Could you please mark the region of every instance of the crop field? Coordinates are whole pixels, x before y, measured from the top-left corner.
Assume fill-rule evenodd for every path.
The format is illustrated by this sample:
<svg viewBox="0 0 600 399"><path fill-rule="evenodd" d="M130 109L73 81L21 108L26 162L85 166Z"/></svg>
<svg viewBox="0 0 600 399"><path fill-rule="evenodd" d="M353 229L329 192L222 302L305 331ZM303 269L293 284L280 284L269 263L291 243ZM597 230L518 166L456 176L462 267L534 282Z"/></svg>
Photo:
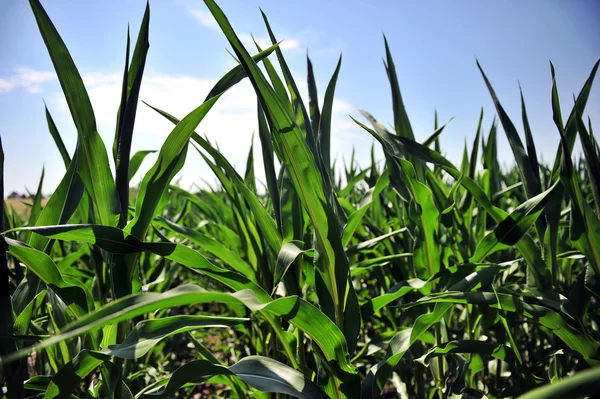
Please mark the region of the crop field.
<svg viewBox="0 0 600 399"><path fill-rule="evenodd" d="M5 199L5 204L8 212L12 213L16 213L20 218L24 218L28 219L31 213L32 205L33 205L33 201L29 199L12 198L10 199ZM45 207L47 200L45 199L40 199L40 207Z"/></svg>
<svg viewBox="0 0 600 399"><path fill-rule="evenodd" d="M136 40L127 37L121 99L117 110L114 142L106 146L98 133L91 103L73 59L39 0L29 1L79 135L75 152L69 154L48 109L48 127L68 170L47 202L38 191L25 213L3 203L0 245L0 383L6 398L279 398L559 398L598 397L600 385L600 150L589 119L583 117L599 62L592 65L575 98L559 96L552 66L552 111L560 144L551 163L539 162L522 95L522 114L508 116L493 89L493 77L479 70L495 106L497 118L489 127L479 122L472 148L457 166L442 156L439 140L446 126L437 122L428 139L417 141L404 106L393 58L386 40L384 59L392 96L393 126L386 127L365 111L353 121L383 149L384 159L376 159L374 147L370 166L333 165L331 154L331 118L340 58L320 105L312 65L308 60L308 80L292 75L266 16L262 15L272 44L269 48L245 48L215 0L204 0L239 63L222 77L199 106L179 121L165 110L138 101L149 44L150 10L148 5ZM223 93L246 78L251 82L258 100L257 121L267 190L258 189L252 149L241 175L216 147L195 131ZM149 106L173 124L154 163L132 195L129 182L149 152L130 153L137 108ZM186 160L187 152L199 152L220 183L219 188L189 192L171 182ZM506 134L514 157L514 167L499 168L497 136ZM308 98L301 98L299 86L308 84ZM1 156L0 178L10 168ZM583 152L573 151L578 141Z"/></svg>

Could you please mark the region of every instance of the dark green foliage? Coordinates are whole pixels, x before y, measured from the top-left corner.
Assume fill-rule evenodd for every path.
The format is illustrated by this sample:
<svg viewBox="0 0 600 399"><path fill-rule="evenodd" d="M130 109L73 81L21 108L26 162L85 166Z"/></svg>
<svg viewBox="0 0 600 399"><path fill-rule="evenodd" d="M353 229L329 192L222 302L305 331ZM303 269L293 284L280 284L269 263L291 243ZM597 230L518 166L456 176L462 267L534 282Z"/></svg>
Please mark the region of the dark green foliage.
<svg viewBox="0 0 600 399"><path fill-rule="evenodd" d="M150 11L147 5L132 58L128 35L122 89L113 150L117 173L113 177L85 87L65 44L38 0L30 2L78 131L78 145L71 157L47 108L48 127L68 170L44 208L39 185L27 221L2 207L0 246L1 381L9 398L34 397L150 398L191 397L202 388L216 397L247 397L352 398L378 398L381 392L419 398L577 397L598 393L600 354L600 218L600 152L590 124L582 119L599 63L595 63L564 126L553 68L552 109L561 143L553 168L540 164L522 93L521 110L525 143L497 98L488 78L480 68L515 158L515 168L501 170L497 154L498 124L484 130L482 109L470 154L466 148L460 168L440 154L441 127L435 117L433 133L413 132L400 92L400 80L386 39L384 65L391 86L393 129L385 127L366 111L361 112L373 128L353 119L384 148L385 163L378 161L371 149L371 165L361 169L353 160L337 169L331 159L332 111L341 57L326 88L323 104L319 104L313 65L307 57L309 98L303 100L266 17L262 15L273 46L251 57L215 1L204 0L240 61L207 93L206 100L181 120L162 110L150 107L174 124L153 165L143 176L135 200L129 198L129 182L151 150L129 153L149 42ZM214 145L194 131L224 92L248 77L258 96L257 116L267 192L257 184L253 147L249 151L242 177ZM191 143L216 175L220 187L190 192L171 184L184 163ZM578 136L582 143L581 162L574 162L573 146Z"/></svg>

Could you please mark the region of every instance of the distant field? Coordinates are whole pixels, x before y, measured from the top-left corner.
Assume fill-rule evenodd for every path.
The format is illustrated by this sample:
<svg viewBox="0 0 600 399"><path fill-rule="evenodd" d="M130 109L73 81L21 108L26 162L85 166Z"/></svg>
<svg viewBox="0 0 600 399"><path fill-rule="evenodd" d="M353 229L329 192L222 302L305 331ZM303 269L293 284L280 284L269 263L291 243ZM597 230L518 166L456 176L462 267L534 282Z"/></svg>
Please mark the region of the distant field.
<svg viewBox="0 0 600 399"><path fill-rule="evenodd" d="M29 215L30 207L32 203L32 199L28 198L29 199L14 198L10 199L5 200L8 210L12 209L18 213L21 217L25 217ZM47 199L42 199L42 206L45 206L47 202Z"/></svg>

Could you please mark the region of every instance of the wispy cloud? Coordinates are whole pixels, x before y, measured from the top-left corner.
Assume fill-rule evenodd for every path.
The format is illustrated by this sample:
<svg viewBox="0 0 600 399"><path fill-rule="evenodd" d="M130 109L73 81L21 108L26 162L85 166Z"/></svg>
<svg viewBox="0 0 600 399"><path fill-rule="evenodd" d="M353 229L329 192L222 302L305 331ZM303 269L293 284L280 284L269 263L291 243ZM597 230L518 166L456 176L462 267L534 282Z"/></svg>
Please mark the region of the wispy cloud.
<svg viewBox="0 0 600 399"><path fill-rule="evenodd" d="M0 93L3 93L11 91L14 87L14 84L8 79L0 78Z"/></svg>
<svg viewBox="0 0 600 399"><path fill-rule="evenodd" d="M177 3L182 5L190 16L206 28L214 31L221 32L221 29L210 12L206 8L202 8L195 2L180 0ZM270 46L271 42L266 35L254 36L254 40L253 39L251 34L242 32L238 29L236 29L238 36L245 46L250 49L255 49L254 41L256 41L263 49ZM290 52L302 49L302 45L303 41L297 37L290 37L286 35L280 35L283 37L278 36L278 40L281 40L280 48L285 51Z"/></svg>
<svg viewBox="0 0 600 399"><path fill-rule="evenodd" d="M203 9L195 7L186 7L189 14L193 16L198 22L207 28L212 29L210 30L220 31L219 25L215 20L213 16L207 11Z"/></svg>
<svg viewBox="0 0 600 399"><path fill-rule="evenodd" d="M13 69L12 73L5 77L0 77L0 93L8 93L17 88L23 88L28 92L33 94L43 92L43 84L48 82L57 80L56 76L54 72L46 71L41 71L23 67L18 67Z"/></svg>
<svg viewBox="0 0 600 399"><path fill-rule="evenodd" d="M271 40L266 36L254 36L254 37L250 34L243 33L238 35L238 36L244 45L247 49L254 49L255 47L254 41L263 49L271 46ZM302 51L300 39L280 37L276 38L281 41L280 48L284 51L290 52L295 50Z"/></svg>
<svg viewBox="0 0 600 399"><path fill-rule="evenodd" d="M196 129L199 134L207 136L212 143L216 143L223 154L242 174L253 133L257 132L256 109L256 95L250 83L245 79L223 95ZM200 105L217 80L198 76L155 73L149 73L143 78L140 99L181 118ZM107 146L112 142L121 86L119 73L114 72L84 73L82 77L86 86L93 106L99 132ZM353 124L348 123L348 114L356 108L342 98L334 102L332 120L332 158L350 152L353 146L368 148L371 139ZM138 109L132 146L132 153L141 150L158 150L174 126L164 118L140 102ZM213 174L198 154L190 148L185 165L176 178L182 186L188 188L194 183L201 184L201 178L214 182ZM47 97L48 105L66 141L74 141L77 135L74 129L67 105L61 92L56 90ZM259 138L255 133L255 160L258 179L265 182ZM154 157L149 157L132 183L137 184L143 173L148 170L154 161ZM302 86L300 95L308 102L306 91Z"/></svg>

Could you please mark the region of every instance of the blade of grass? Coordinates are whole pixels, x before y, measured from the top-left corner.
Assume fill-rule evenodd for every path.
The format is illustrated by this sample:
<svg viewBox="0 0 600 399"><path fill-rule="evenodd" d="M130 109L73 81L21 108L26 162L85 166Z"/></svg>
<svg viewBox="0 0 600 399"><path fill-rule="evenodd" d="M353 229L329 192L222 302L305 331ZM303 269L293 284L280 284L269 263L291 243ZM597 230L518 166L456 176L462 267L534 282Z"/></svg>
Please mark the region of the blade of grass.
<svg viewBox="0 0 600 399"><path fill-rule="evenodd" d="M324 166L328 174L331 167L331 122L333 106L333 99L335 92L336 85L341 65L342 59L341 54L336 67L336 68L328 84L325 94L323 105L321 112L317 140L319 147L319 151L323 160Z"/></svg>
<svg viewBox="0 0 600 399"><path fill-rule="evenodd" d="M268 83L239 40L222 11L212 0L206 0L205 2L229 41L249 76L273 130L276 132L273 136L283 151L284 164L289 168L292 179L314 226L317 237L317 251L320 255L317 265L324 277L329 292L336 307L336 315L328 315L335 319L338 326L344 328L344 311L348 280L348 262L341 246L341 233L337 227L335 216L328 204L324 190L322 177L310 147L314 139L308 135L305 141L301 130L289 114L285 106ZM280 63L285 71L286 67L281 55ZM352 329L356 331L357 324L352 322ZM288 81L288 85L294 86L293 81ZM349 336L353 337L357 335L353 331ZM308 129L306 122L303 127ZM304 122L309 119L304 116Z"/></svg>
<svg viewBox="0 0 600 399"><path fill-rule="evenodd" d="M100 222L107 225L117 225L120 209L118 196L113 178L110 170L107 152L103 142L97 131L94 113L88 95L78 71L64 43L50 19L38 0L30 0L30 4L36 19L40 32L45 43L59 80L76 127L81 146L80 161L78 165L78 171L94 203Z"/></svg>
<svg viewBox="0 0 600 399"><path fill-rule="evenodd" d="M62 157L65 167L68 167L71 162L71 159L58 130L52 117L47 107L45 101L44 103L46 118L49 130Z"/></svg>
<svg viewBox="0 0 600 399"><path fill-rule="evenodd" d="M140 89L148 51L150 46L148 41L150 12L149 3L147 3L133 55L129 66L129 33L128 31L125 71L123 79L121 101L117 117L118 122L115 135L114 146L116 177L115 182L121 205L120 227L125 227L128 218L130 167L130 155L133 132L137 110Z"/></svg>
<svg viewBox="0 0 600 399"><path fill-rule="evenodd" d="M10 288L11 284L7 258L5 237L0 235L0 316L3 321L0 325L0 334L3 336L9 336L15 333L15 322L13 308L11 301ZM22 361L11 364L2 364L3 377L5 378L7 391L6 394L8 399L16 399L24 396L23 382L25 369ZM3 203L2 209L0 209L0 230L3 231L10 226L5 226L4 178L4 152L0 136L0 197ZM3 358L11 353L15 352L17 348L15 341L0 339L0 356Z"/></svg>
<svg viewBox="0 0 600 399"><path fill-rule="evenodd" d="M217 96L199 106L179 122L168 136L159 153L158 158L154 165L144 177L140 186L136 203L136 212L133 220L124 229L138 238L143 239L151 222L163 193L167 190L169 183L182 166L189 140L195 129L215 103L220 96Z"/></svg>
<svg viewBox="0 0 600 399"><path fill-rule="evenodd" d="M200 377L208 378L216 375L237 376L249 385L263 392L272 392L280 394L285 394L302 399L327 399L328 397L317 385L300 373L272 359L259 356L248 356L231 366L227 367L201 360L193 361L182 366L173 373L167 380L162 383L166 385L160 392L143 394L140 399L168 398L177 392L179 388L189 382L197 382Z"/></svg>
<svg viewBox="0 0 600 399"><path fill-rule="evenodd" d="M541 185L538 174L537 176L532 166L532 161L527 153L517 132L516 128L500 103L492 86L478 61L477 65L484 79L493 101L501 123L505 132L514 155L516 164L524 183L524 187L528 198L532 198L541 192Z"/></svg>

